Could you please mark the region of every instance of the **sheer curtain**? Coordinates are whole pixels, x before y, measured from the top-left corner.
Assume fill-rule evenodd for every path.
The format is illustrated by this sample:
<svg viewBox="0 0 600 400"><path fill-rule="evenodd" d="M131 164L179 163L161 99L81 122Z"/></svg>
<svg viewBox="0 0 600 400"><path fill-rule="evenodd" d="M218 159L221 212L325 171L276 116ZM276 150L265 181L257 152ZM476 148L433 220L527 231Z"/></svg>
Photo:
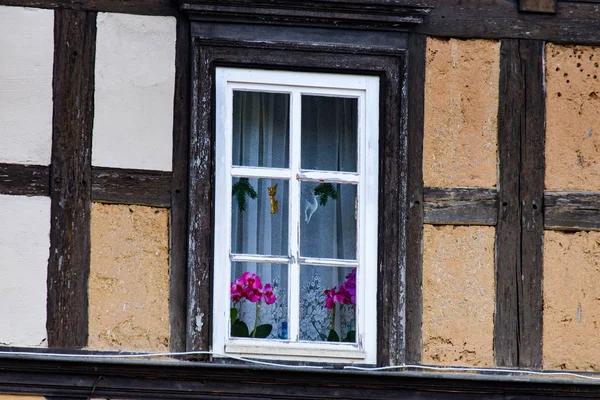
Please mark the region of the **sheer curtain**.
<svg viewBox="0 0 600 400"><path fill-rule="evenodd" d="M320 182L301 182L301 199L288 199L289 183L283 180L259 179L247 179L256 194L256 199L247 197L245 210L234 198L232 204L232 252L246 254L288 256L288 217L290 201L300 201L300 253L305 257L334 258L356 260L356 221L355 212L356 186L348 184L332 184L337 200L329 196L325 205L321 205L314 191ZM234 95L233 148L233 165L284 168L289 168L289 95L282 94L236 91ZM331 171L357 171L356 100L321 96L302 96L302 136L301 169ZM300 340L326 340L331 325L332 311L325 307L325 290L341 284L352 269L301 265L300 298ZM257 263L232 263L232 282L247 271L258 274L263 284L270 283L277 298L274 304L261 306L259 324L272 324L273 329L269 338L286 338L283 322L287 322L288 302L288 265ZM347 331L354 328L355 311L352 305L339 306L335 322L342 338ZM247 323L251 330L254 323L256 308L254 303L243 301L238 305L240 318ZM274 214L268 192L276 183L278 210ZM234 179L233 185L241 180Z"/></svg>

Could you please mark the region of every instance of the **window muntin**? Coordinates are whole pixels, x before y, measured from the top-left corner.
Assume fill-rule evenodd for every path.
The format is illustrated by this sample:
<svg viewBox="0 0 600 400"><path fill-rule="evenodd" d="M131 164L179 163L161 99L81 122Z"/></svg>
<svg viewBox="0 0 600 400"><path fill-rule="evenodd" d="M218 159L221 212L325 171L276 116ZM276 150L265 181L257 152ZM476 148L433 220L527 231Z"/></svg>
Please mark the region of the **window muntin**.
<svg viewBox="0 0 600 400"><path fill-rule="evenodd" d="M377 238L378 130L379 78L370 76L216 68L216 151L214 307L213 351L283 359L374 363L376 348ZM230 285L245 271L251 271L270 284L280 303L275 313L263 301L259 311L266 313L272 329L268 339L234 336L230 305ZM325 276L337 289L353 271L356 275L355 305L338 303L334 321L341 342L327 342L327 326L311 327L309 311L321 307L320 314L334 311L326 308L326 296L322 289L312 284L311 278ZM246 189L245 211L239 206L239 181L250 184ZM245 313L249 332L253 330L252 310L240 308L234 313ZM320 185L328 195L315 197L315 188ZM272 199L277 200L279 209L272 213ZM336 228L327 230L327 224L337 219ZM276 183L276 194L270 199L269 192ZM344 153L343 157L333 157L332 153ZM255 200L249 193L256 191ZM260 324L265 320L261 313Z"/></svg>

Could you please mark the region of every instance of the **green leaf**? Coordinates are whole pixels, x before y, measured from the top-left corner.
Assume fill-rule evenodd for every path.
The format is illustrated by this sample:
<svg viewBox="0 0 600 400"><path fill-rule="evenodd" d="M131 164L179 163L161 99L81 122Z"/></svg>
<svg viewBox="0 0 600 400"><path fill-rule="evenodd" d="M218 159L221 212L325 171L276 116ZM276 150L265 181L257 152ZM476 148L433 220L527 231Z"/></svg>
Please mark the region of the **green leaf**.
<svg viewBox="0 0 600 400"><path fill-rule="evenodd" d="M337 201L337 192L331 183L321 183L313 189L313 193L318 197L318 201L320 206L325 206L327 203L327 199L330 198Z"/></svg>
<svg viewBox="0 0 600 400"><path fill-rule="evenodd" d="M249 182L249 178L240 178L232 187L232 194L236 199L238 203L238 208L240 212L245 211L247 207L246 195L253 199L257 199L257 194L254 188Z"/></svg>
<svg viewBox="0 0 600 400"><path fill-rule="evenodd" d="M350 330L347 335L346 338L343 339L342 342L356 342L356 339L355 334L356 334L355 330Z"/></svg>
<svg viewBox="0 0 600 400"><path fill-rule="evenodd" d="M268 324L264 324L256 327L256 334L253 336L256 338L265 338L269 336L272 330L272 325ZM251 338L254 332L254 331L250 334Z"/></svg>
<svg viewBox="0 0 600 400"><path fill-rule="evenodd" d="M237 320L238 310L234 307L233 306L230 310L231 327L232 326L234 325L236 320Z"/></svg>
<svg viewBox="0 0 600 400"><path fill-rule="evenodd" d="M248 328L246 324L242 321L238 319L234 323L231 328L231 336L234 337L250 337Z"/></svg>
<svg viewBox="0 0 600 400"><path fill-rule="evenodd" d="M340 340L340 339L338 335L335 330L330 330L327 340L327 341L334 342L339 342Z"/></svg>

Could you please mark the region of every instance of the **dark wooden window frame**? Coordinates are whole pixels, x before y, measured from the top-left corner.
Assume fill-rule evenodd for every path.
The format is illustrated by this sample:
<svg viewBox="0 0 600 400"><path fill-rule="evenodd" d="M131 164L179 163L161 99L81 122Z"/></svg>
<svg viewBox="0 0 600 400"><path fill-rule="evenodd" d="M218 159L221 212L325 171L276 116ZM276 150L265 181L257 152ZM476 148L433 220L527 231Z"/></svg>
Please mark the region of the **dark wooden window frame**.
<svg viewBox="0 0 600 400"><path fill-rule="evenodd" d="M196 40L192 47L192 125L190 143L189 215L188 290L188 351L210 349L211 332L213 244L214 217L213 213L214 197L214 72L216 66L228 66L283 70L370 74L381 78L380 93L379 206L378 229L378 365L397 365L404 361L405 290L406 232L405 228L407 169L407 101L406 97L407 71L406 49L399 49L393 54L375 54L368 50L355 55L358 49L295 45L291 46L251 45L242 42L236 46L215 45L204 40Z"/></svg>

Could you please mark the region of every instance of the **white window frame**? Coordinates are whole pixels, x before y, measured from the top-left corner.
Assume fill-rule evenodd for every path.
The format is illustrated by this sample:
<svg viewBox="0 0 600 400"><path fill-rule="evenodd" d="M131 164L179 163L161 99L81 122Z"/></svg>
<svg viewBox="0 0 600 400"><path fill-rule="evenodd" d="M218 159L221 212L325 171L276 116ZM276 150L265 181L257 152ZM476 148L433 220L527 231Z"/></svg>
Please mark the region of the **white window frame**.
<svg viewBox="0 0 600 400"><path fill-rule="evenodd" d="M217 67L215 73L216 104L215 113L215 207L212 352L216 355L231 355L280 360L369 364L376 364L377 336L377 244L379 117L379 77L375 76ZM283 257L231 254L231 229L232 181L234 177L281 179L289 180L289 255ZM240 338L230 337L230 299L231 261L270 262L288 264L288 290L289 294L288 315L288 340ZM299 257L300 191L301 180L356 184L358 201L357 220L357 261ZM299 341L299 299L300 263L327 266L336 265L356 268L357 278L356 307L356 343L336 343ZM232 111L234 90L250 90L290 94L290 168L272 168L232 166ZM301 119L301 97L304 93L358 98L358 159L357 172L343 172L304 170L300 169Z"/></svg>

